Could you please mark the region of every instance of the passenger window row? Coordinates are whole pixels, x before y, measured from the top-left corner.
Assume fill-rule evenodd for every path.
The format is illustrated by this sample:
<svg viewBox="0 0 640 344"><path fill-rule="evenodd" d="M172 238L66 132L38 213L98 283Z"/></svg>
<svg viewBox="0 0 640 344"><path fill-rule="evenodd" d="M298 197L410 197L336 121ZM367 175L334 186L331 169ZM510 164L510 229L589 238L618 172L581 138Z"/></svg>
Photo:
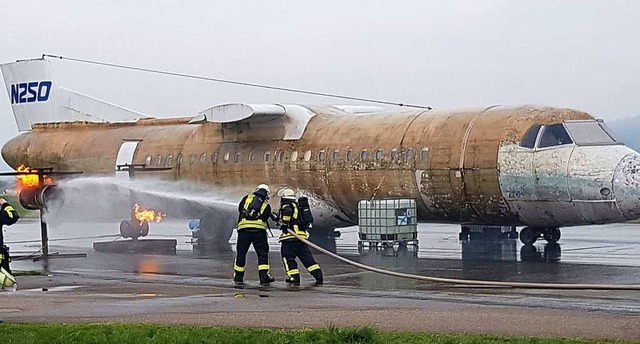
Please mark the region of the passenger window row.
<svg viewBox="0 0 640 344"><path fill-rule="evenodd" d="M416 159L416 154L414 149L408 148L401 152L398 148L393 148L389 153L388 157L391 162L409 162ZM331 152L330 156L332 162L338 162L343 161L343 158L350 162L355 160L356 155L352 149L348 149L344 155L341 154L340 150L336 149ZM267 162L271 161L281 163L285 162L285 151L281 150L274 152L266 151L263 155L263 162ZM301 158L306 162L311 161L314 157L312 150L306 150L302 156L299 156L299 152L294 150L289 157L290 162L294 162ZM233 154L226 151L222 157L222 163L229 163L232 158L235 164L241 162L242 155L239 151ZM145 160L146 166L163 166L163 157L160 155L154 156L148 155ZM381 161L386 157L383 149L377 148L371 155L374 161ZM329 157L325 149L320 149L315 157L318 162L323 162L327 161ZM420 151L419 158L423 161L429 161L429 147L423 147ZM362 149L358 156L360 161L371 161L368 149ZM205 153L200 153L198 160L200 164L207 164L209 156ZM219 163L218 152L213 152L210 157L210 163L215 164ZM164 160L164 166L173 166L173 155L168 155ZM196 160L197 154L188 154L188 161L189 165L193 165ZM183 164L183 156L180 152L175 160L177 166ZM255 155L252 150L248 155L248 162L255 162Z"/></svg>

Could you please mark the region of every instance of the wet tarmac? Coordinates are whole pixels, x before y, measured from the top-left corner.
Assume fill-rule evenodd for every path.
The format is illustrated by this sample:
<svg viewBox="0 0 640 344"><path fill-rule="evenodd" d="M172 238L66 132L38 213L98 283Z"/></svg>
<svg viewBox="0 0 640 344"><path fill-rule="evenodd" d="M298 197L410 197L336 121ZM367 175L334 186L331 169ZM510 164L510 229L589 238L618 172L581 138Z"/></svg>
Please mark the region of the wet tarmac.
<svg viewBox="0 0 640 344"><path fill-rule="evenodd" d="M547 330L535 330L533 316L547 317L562 316L576 325L565 334L575 336L640 339L640 291L572 291L465 287L390 277L360 270L320 254L316 256L326 275L326 286L312 287L312 277L303 271L303 286L295 289L286 286L276 238L270 238L272 273L278 281L267 289L258 287L255 254L249 252L246 289L237 289L230 281L235 236L230 240L229 252L200 251L191 245L187 221L174 220L152 225L149 237L155 239L169 238L178 240L177 253L173 255L111 254L94 252L91 248L94 241L118 240L117 223L90 223L52 224L50 228L51 252L88 254L87 258L64 258L45 261L17 260L11 265L16 271L47 270L49 277L20 277L20 290L15 293L1 293L0 297L8 296L17 303L0 309L0 317L10 321L87 321L91 319L119 320L139 317L154 322L173 322L156 315L167 307L196 315L203 304L214 304L222 310L243 317L259 313L268 303L290 301L301 311L328 309L339 312L387 311L378 316L408 317L404 325L383 319L350 323L355 326L370 325L386 328L393 324L399 329L445 332L461 332L564 335L562 324L547 324ZM524 246L514 239L491 242L478 241L462 242L458 240L458 225L420 224L419 229L419 247L404 250L375 248L357 249L357 227L343 228L339 238L322 240L319 244L352 260L377 267L420 275L479 280L557 283L621 284L640 284L640 224L624 224L564 228L559 244L538 243L534 246ZM16 256L37 255L40 246L38 222L23 221L5 230L5 239ZM67 305L67 312L51 313L28 303L44 293L70 299L79 298L78 305ZM505 323L490 326L459 318L475 310L497 321L513 312L513 318ZM449 315L456 326L447 323L427 325L422 320L439 313L422 314L435 308ZM226 297L264 300L242 311L234 301L220 301ZM250 326L290 327L258 316ZM211 320L213 324L243 326L239 323ZM608 329L595 333L597 323L607 325ZM508 325L515 320L531 325ZM96 301L97 305L85 302L83 297ZM328 312L327 321L339 315ZM111 306L115 299L119 305L116 311ZM204 295L223 295L203 299ZM187 323L208 323L194 320Z"/></svg>

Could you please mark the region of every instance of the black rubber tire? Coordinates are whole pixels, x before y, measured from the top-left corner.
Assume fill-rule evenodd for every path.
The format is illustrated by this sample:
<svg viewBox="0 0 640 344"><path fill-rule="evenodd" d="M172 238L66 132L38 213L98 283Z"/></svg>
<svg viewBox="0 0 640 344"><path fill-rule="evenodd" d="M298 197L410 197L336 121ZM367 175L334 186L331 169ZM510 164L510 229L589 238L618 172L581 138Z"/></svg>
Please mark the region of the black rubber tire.
<svg viewBox="0 0 640 344"><path fill-rule="evenodd" d="M549 243L557 243L561 237L561 233L560 229L556 228L548 228L550 229L546 229L543 235L544 239Z"/></svg>
<svg viewBox="0 0 640 344"><path fill-rule="evenodd" d="M526 245L532 245L536 242L539 235L539 233L537 229L530 227L526 227L521 230L519 235L520 237L521 242Z"/></svg>

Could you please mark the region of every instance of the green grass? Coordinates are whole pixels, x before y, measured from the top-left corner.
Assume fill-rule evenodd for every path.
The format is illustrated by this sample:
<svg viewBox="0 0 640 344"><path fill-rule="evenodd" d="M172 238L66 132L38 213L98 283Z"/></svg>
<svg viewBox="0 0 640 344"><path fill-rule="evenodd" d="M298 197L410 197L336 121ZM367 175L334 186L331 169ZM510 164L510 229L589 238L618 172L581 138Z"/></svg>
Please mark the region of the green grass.
<svg viewBox="0 0 640 344"><path fill-rule="evenodd" d="M558 343L607 343L607 341L596 341L523 337L509 337L466 335L443 335L416 333L401 333L383 332L369 328L346 328L330 327L323 329L282 330L278 329L220 328L213 327L148 325L138 324L133 325L113 324L0 324L0 339L2 344L23 343L45 343L49 344L64 343L173 343L209 343L242 344L246 343L259 344L334 343L400 343L404 344L421 343L436 343L440 344L459 343L520 343L535 344Z"/></svg>
<svg viewBox="0 0 640 344"><path fill-rule="evenodd" d="M49 273L43 270L21 270L23 271L17 270L13 270L12 273L14 277L25 276L45 276Z"/></svg>

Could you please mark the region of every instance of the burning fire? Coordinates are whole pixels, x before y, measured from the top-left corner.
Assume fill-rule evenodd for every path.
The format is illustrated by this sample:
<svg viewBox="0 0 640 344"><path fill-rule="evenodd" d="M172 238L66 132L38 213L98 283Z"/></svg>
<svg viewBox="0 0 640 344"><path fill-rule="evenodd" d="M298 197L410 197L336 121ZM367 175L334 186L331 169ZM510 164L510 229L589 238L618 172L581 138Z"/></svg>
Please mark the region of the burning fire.
<svg viewBox="0 0 640 344"><path fill-rule="evenodd" d="M28 174L20 175L16 176L17 184L17 191L24 189L33 188L39 186L39 182L38 171L37 169L33 169L22 164L15 169L19 172L32 173ZM54 183L51 178L47 176L44 176L43 181L43 185L49 185Z"/></svg>
<svg viewBox="0 0 640 344"><path fill-rule="evenodd" d="M135 218L139 221L141 225L146 222L150 222L154 221L159 223L166 217L166 213L162 212L157 212L153 210L149 210L143 209L136 203L133 208Z"/></svg>

